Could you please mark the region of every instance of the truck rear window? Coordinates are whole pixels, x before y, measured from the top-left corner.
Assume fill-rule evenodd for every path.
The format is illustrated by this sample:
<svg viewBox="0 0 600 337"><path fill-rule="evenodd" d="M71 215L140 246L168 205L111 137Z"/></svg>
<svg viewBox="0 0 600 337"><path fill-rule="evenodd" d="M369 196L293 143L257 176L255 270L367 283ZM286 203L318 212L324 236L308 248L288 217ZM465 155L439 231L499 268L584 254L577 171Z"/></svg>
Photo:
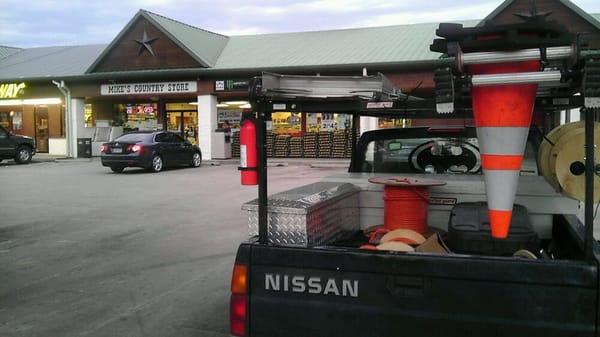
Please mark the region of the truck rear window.
<svg viewBox="0 0 600 337"><path fill-rule="evenodd" d="M386 173L416 173L439 174L481 174L481 161L477 138L457 137L448 138L433 137L429 138L398 138L374 140L368 143L361 169L362 172ZM537 168L535 162L535 152L529 142L525 154L525 158L522 171L531 174L537 174Z"/></svg>

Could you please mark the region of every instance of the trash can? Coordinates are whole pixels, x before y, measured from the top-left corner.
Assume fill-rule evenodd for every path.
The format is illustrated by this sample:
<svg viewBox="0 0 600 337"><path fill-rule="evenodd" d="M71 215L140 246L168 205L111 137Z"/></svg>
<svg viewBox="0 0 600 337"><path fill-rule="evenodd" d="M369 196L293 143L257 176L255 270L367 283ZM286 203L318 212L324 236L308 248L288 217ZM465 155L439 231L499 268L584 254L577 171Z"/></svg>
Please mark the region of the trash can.
<svg viewBox="0 0 600 337"><path fill-rule="evenodd" d="M92 139L90 138L77 138L77 157L80 158L91 158L92 156Z"/></svg>

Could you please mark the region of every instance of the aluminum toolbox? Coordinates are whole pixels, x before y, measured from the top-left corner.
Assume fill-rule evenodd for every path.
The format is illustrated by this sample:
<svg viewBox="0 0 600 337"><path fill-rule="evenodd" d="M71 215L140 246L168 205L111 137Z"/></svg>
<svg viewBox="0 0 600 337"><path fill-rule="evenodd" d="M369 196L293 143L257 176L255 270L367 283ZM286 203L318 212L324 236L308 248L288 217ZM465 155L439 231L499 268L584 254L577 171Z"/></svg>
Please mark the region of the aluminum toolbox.
<svg viewBox="0 0 600 337"><path fill-rule="evenodd" d="M268 198L268 233L269 243L286 246L302 246L306 247L323 245L343 237L345 233L359 229L359 188L349 183L319 182L275 194ZM249 221L249 232L250 236L258 235L258 207L257 198L243 205L242 210L248 211Z"/></svg>

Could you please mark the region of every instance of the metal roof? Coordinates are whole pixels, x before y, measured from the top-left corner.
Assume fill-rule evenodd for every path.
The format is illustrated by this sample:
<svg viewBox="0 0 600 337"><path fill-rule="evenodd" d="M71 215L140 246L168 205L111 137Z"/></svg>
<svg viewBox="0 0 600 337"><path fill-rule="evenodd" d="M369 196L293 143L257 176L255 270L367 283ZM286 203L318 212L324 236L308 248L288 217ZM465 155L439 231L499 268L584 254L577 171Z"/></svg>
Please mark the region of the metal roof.
<svg viewBox="0 0 600 337"><path fill-rule="evenodd" d="M109 52L123 37L128 30L142 17L150 22L166 35L175 43L184 50L204 67L213 67L220 53L227 43L228 37L192 26L163 16L146 10L139 10L134 16L110 43L106 47L93 63L87 68L86 73L93 72L95 68Z"/></svg>
<svg viewBox="0 0 600 337"><path fill-rule="evenodd" d="M188 50L203 61L207 66L211 67L215 65L223 49L228 42L229 37L219 34L198 28L148 11L142 11L153 21L166 30L166 33L179 42Z"/></svg>
<svg viewBox="0 0 600 337"><path fill-rule="evenodd" d="M430 23L336 30L237 36L228 37L200 29L141 9L115 39L108 45L94 45L51 47L19 49L14 53L11 47L0 47L0 56L3 51L13 53L0 59L0 79L6 80L23 79L40 80L46 78L55 78L76 77L81 79L111 76L118 78L140 75L179 74L233 72L256 72L261 70L318 68L355 67L391 64L395 66L417 62L430 62L439 58L440 54L429 51L429 45L433 41L438 23ZM93 68L130 25L141 15L153 22L191 55L201 59L209 68L185 69L159 69L143 71L127 71L98 74L86 74L87 70ZM466 26L475 26L480 20L458 22ZM600 24L600 14L592 14L587 16Z"/></svg>
<svg viewBox="0 0 600 337"><path fill-rule="evenodd" d="M0 46L0 59L4 58L13 54L17 52L23 50L20 48L5 46Z"/></svg>
<svg viewBox="0 0 600 337"><path fill-rule="evenodd" d="M221 54L213 69L257 68L311 66L355 64L406 62L432 60L439 58L440 54L429 51L429 46L433 40L438 23L418 24L322 31L236 36L231 36L229 42ZM478 20L460 22L468 26L474 26Z"/></svg>
<svg viewBox="0 0 600 337"><path fill-rule="evenodd" d="M89 65L95 60L106 45L86 45L82 46L68 46L50 47L30 48L24 49L0 60L0 78L5 79L51 77L72 76L83 75Z"/></svg>

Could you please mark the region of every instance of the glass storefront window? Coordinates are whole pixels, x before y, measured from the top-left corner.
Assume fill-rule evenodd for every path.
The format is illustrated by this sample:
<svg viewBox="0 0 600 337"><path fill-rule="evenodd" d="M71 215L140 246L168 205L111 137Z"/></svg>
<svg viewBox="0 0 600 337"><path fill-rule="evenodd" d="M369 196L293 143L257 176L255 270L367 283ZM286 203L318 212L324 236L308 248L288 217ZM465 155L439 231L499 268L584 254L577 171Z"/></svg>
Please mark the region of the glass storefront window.
<svg viewBox="0 0 600 337"><path fill-rule="evenodd" d="M218 108L218 115L217 122L219 128L223 128L223 124L226 122L228 123L231 129L239 129L242 115L244 109L236 108Z"/></svg>
<svg viewBox="0 0 600 337"><path fill-rule="evenodd" d="M0 112L0 125L11 131L16 132L23 130L23 124L22 111L10 110L11 111Z"/></svg>
<svg viewBox="0 0 600 337"><path fill-rule="evenodd" d="M306 113L306 131L310 132L329 131L343 130L351 128L351 123L352 119L351 115L345 114L338 114L316 113Z"/></svg>
<svg viewBox="0 0 600 337"><path fill-rule="evenodd" d="M112 122L112 126L123 126L124 130L129 131L154 130L158 129L158 107L156 103L141 103L139 104L116 104L116 111L117 113Z"/></svg>
<svg viewBox="0 0 600 337"><path fill-rule="evenodd" d="M279 134L299 135L302 131L302 117L300 113L294 112L273 112L272 115L272 129L274 133Z"/></svg>
<svg viewBox="0 0 600 337"><path fill-rule="evenodd" d="M166 103L166 130L176 133L180 135L193 144L198 144L198 116L197 105L186 103Z"/></svg>
<svg viewBox="0 0 600 337"><path fill-rule="evenodd" d="M229 127L230 128L236 130L240 128L241 119L244 109L248 109L251 107L248 101L240 100L238 101L221 101L217 104L217 108L218 116L217 118L218 128L223 128L226 121Z"/></svg>
<svg viewBox="0 0 600 337"><path fill-rule="evenodd" d="M411 120L409 119L401 119L383 118L379 118L378 121L378 126L380 129L393 128L403 128L410 127L411 125Z"/></svg>
<svg viewBox="0 0 600 337"><path fill-rule="evenodd" d="M90 103L84 105L84 123L86 128L90 128L94 126L93 115L93 111L92 104L88 104Z"/></svg>

